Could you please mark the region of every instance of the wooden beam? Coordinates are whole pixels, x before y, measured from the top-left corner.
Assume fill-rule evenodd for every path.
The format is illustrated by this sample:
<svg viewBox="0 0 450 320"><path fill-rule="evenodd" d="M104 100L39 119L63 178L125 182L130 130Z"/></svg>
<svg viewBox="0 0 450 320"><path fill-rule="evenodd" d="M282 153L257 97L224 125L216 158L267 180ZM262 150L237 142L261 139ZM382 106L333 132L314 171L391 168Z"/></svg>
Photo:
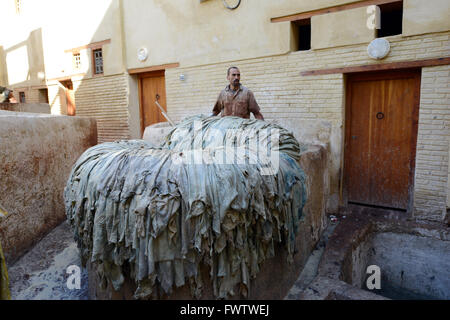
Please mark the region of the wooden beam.
<svg viewBox="0 0 450 320"><path fill-rule="evenodd" d="M31 86L31 89L46 89L49 87L46 85L41 85L37 86Z"/></svg>
<svg viewBox="0 0 450 320"><path fill-rule="evenodd" d="M320 75L334 74L341 73L351 73L373 71L391 70L398 69L425 67L433 66L446 65L450 64L450 57L444 57L442 58L438 58L422 60L410 61L395 62L382 64L375 64L356 66L338 68L322 69L303 71L299 73L303 76Z"/></svg>
<svg viewBox="0 0 450 320"><path fill-rule="evenodd" d="M84 49L96 49L100 48L105 44L109 44L111 41L111 39L108 39L103 41L91 43L87 45L81 46L76 48L68 49L63 52L67 53L70 52L74 53L78 53L80 51Z"/></svg>
<svg viewBox="0 0 450 320"><path fill-rule="evenodd" d="M179 67L179 63L169 63L171 64L166 64L154 66L149 67L139 68L128 69L128 73L131 74L135 74L147 72L163 70L171 68L175 68Z"/></svg>
<svg viewBox="0 0 450 320"><path fill-rule="evenodd" d="M273 23L299 20L311 18L312 16L336 12L362 7L373 5L380 5L388 3L398 3L404 0L364 0L366 1L361 1L353 3L320 9L309 11L291 15L284 16L273 18L271 18L271 22Z"/></svg>

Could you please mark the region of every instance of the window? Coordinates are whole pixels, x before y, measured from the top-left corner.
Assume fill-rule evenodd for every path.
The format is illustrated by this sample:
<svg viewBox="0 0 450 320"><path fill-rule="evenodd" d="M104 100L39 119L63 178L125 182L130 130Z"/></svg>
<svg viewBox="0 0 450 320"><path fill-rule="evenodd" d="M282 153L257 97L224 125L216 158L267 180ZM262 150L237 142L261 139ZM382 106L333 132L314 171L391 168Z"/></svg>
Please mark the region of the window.
<svg viewBox="0 0 450 320"><path fill-rule="evenodd" d="M73 53L73 68L76 70L80 69L81 65L81 60L80 53Z"/></svg>
<svg viewBox="0 0 450 320"><path fill-rule="evenodd" d="M21 91L19 93L19 102L22 103L26 103L25 92Z"/></svg>
<svg viewBox="0 0 450 320"><path fill-rule="evenodd" d="M15 0L15 6L16 14L20 14L21 13L22 5L21 0Z"/></svg>
<svg viewBox="0 0 450 320"><path fill-rule="evenodd" d="M102 48L93 50L94 69L94 74L103 74L103 65Z"/></svg>
<svg viewBox="0 0 450 320"><path fill-rule="evenodd" d="M403 1L399 2L389 3L383 5L379 5L380 11L380 26L381 28L377 30L377 37L383 37L401 34L402 32L402 27L403 5Z"/></svg>
<svg viewBox="0 0 450 320"><path fill-rule="evenodd" d="M293 46L292 51L305 51L311 49L311 19L309 18L307 19L298 20L292 22L292 31L293 37L292 42L293 40Z"/></svg>

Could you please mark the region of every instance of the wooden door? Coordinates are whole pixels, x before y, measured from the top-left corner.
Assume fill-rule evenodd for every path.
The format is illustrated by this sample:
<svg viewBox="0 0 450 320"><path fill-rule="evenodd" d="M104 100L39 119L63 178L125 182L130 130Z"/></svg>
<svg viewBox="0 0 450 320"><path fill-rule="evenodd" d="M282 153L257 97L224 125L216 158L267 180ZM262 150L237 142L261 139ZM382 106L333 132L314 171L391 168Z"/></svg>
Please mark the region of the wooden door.
<svg viewBox="0 0 450 320"><path fill-rule="evenodd" d="M139 76L139 85L141 109L141 132L142 134L146 127L155 123L167 121L154 101L157 101L163 108L167 112L166 101L165 80L164 71L154 71L156 72L146 73Z"/></svg>
<svg viewBox="0 0 450 320"><path fill-rule="evenodd" d="M348 76L347 88L346 125L344 176L348 202L353 203L409 210L412 205L412 197L417 135L420 83L420 70L418 71L396 71Z"/></svg>

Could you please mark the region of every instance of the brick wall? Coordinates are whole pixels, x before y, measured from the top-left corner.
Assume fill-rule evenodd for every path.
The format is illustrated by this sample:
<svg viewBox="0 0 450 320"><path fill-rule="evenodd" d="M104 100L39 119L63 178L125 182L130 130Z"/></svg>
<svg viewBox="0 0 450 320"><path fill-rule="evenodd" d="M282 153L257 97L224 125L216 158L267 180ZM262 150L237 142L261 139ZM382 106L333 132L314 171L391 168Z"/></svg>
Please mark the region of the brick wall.
<svg viewBox="0 0 450 320"><path fill-rule="evenodd" d="M431 67L422 69L421 93L420 101L419 122L416 162L415 187L415 214L419 216L425 216L430 219L438 220L443 217L447 203L449 171L450 116L450 66L443 66Z"/></svg>
<svg viewBox="0 0 450 320"><path fill-rule="evenodd" d="M168 111L169 116L175 120L179 120L194 113L210 113L220 90L227 86L226 73L227 68L232 65L237 65L241 71L241 81L253 91L263 111L266 118L282 117L307 119L314 118L321 118L335 121L337 125L341 125L343 117L343 74L301 77L300 72L305 70L327 68L352 66L378 63L368 57L366 44L335 48L294 52L284 55L195 67L171 69L166 70L166 84ZM379 63L383 63L441 57L449 55L450 45L450 32L441 33L403 38L399 36L388 37L391 44L391 51L388 57ZM182 73L186 75L186 81L180 81L178 77Z"/></svg>
<svg viewBox="0 0 450 320"><path fill-rule="evenodd" d="M25 99L26 103L46 103L40 95L39 89L34 88L30 87L12 87L14 96L19 102L19 92L24 92L25 94Z"/></svg>
<svg viewBox="0 0 450 320"><path fill-rule="evenodd" d="M345 80L342 74L315 76L301 76L299 72L314 69L353 66L377 63L367 56L367 44L359 44L326 49L294 52L283 55L186 68L170 69L166 71L166 83L168 114L176 122L189 115L200 113L210 114L218 94L226 85L226 71L229 66L236 65L241 69L241 81L254 92L266 121L277 118L302 119L322 119L330 121L334 128L333 132L331 148L330 181L331 197L337 200L329 205L328 211L336 211L338 207L339 184L341 163L342 142L345 96ZM437 33L407 37L397 36L387 37L391 44L391 53L379 63L414 60L449 56L450 48L450 32ZM441 191L445 189L447 177L441 176L443 171L448 173L448 125L444 127L442 117L448 117L448 111L442 110L449 106L448 93L444 92L448 87L442 87L442 83L448 83L449 79L445 67L437 67L437 71L430 74L439 77L439 85L436 80L428 89L432 89L439 100L439 105L434 106L433 99L426 98L426 90L422 95L420 116L430 111L438 116L433 123L444 133L438 136L441 140L446 135L447 146L441 146L443 150L436 150L440 154L433 160L441 164L437 181L433 182ZM415 210L418 216L435 219L445 203L446 194L439 194L439 199L420 198L418 191ZM423 133L427 125L421 117L418 146L430 144ZM423 174L419 168L416 179L416 191L423 187ZM423 151L418 150L418 163L420 169ZM430 73L431 68L424 68L424 76ZM185 81L178 80L180 73L185 75ZM443 154L447 149L447 155Z"/></svg>
<svg viewBox="0 0 450 320"><path fill-rule="evenodd" d="M38 90L36 90L29 88L30 89L26 88L28 89L24 90L26 98L26 103L39 103L39 97ZM18 93L17 94L18 96Z"/></svg>
<svg viewBox="0 0 450 320"><path fill-rule="evenodd" d="M73 81L75 94L76 116L82 116L93 117L97 120L98 138L99 143L121 139L130 139L128 124L129 117L128 110L128 99L127 94L128 90L127 79L127 74L120 74L111 76L101 76L77 81Z"/></svg>

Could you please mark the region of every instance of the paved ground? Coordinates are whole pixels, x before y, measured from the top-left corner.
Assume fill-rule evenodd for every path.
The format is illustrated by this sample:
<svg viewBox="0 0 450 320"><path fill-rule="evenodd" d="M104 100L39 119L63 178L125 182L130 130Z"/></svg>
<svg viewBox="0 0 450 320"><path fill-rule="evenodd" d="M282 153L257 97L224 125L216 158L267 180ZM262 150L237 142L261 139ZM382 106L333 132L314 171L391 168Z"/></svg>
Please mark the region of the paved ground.
<svg viewBox="0 0 450 320"><path fill-rule="evenodd" d="M8 268L10 283L11 296L13 300L84 300L88 299L87 291L88 283L87 271L82 269L77 246L73 239L72 233L68 224L65 222L53 230L25 255L14 264ZM67 272L67 268L72 265L79 266L81 271L81 289L70 289L66 286L70 275Z"/></svg>

